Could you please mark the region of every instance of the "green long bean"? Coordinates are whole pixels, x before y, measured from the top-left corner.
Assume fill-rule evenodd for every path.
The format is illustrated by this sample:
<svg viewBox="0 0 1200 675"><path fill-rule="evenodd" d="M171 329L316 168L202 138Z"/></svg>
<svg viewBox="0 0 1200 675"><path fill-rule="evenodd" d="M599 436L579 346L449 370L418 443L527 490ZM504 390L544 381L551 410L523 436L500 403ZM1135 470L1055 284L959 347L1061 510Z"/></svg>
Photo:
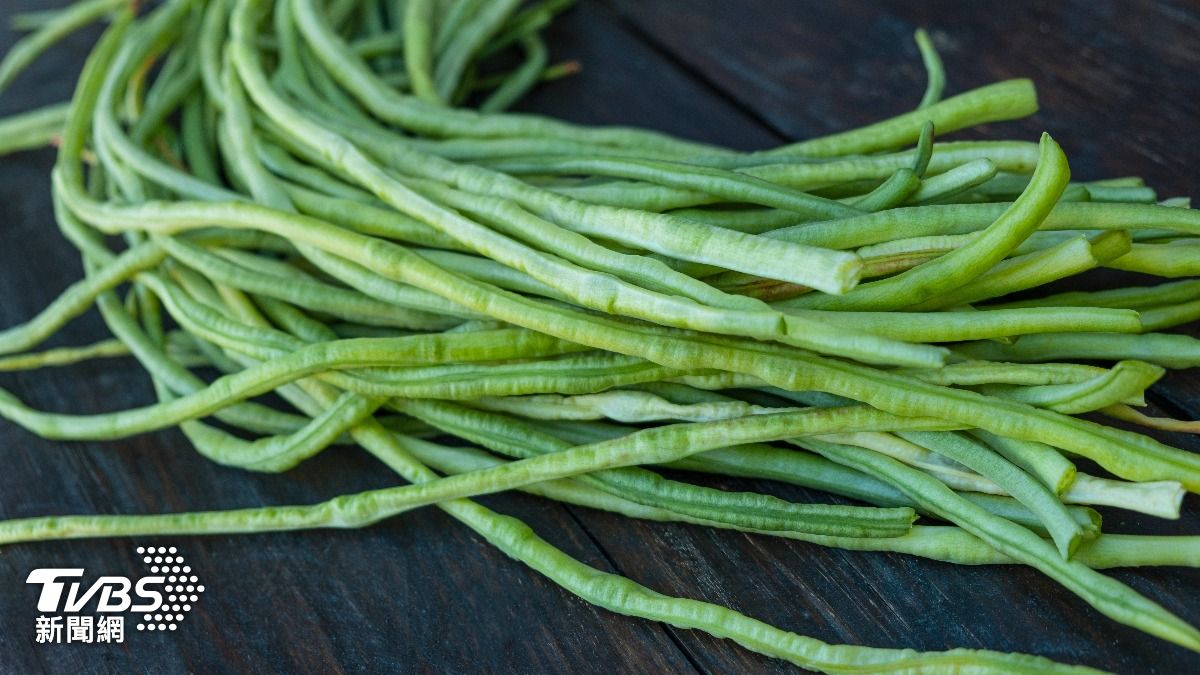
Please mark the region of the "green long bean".
<svg viewBox="0 0 1200 675"><path fill-rule="evenodd" d="M1179 519L1185 491L1200 491L1200 459L1190 452L1077 415L1095 413L1147 427L1192 432L1195 424L1136 411L1165 370L1200 365L1195 337L1162 331L1200 319L1200 288L1189 280L1114 290L1047 294L1046 285L1100 267L1172 277L1195 276L1190 253L1200 222L1186 199L1164 200L1136 176L1071 183L1066 158L1054 141L947 141L942 137L977 124L1026 116L1038 107L1031 83L1015 79L944 98L945 69L926 32L915 35L928 80L917 109L867 126L748 153L629 127L589 127L537 115L501 113L544 76L549 60L544 29L571 1L341 0L167 0L152 7L86 0L22 20L35 31L0 63L0 88L66 33L110 14L115 17L86 63L71 103L0 120L0 153L58 143L52 186L57 226L82 257L84 277L26 323L0 331L0 370L23 370L128 354L148 374L157 402L101 414L38 411L0 389L0 415L49 439L107 439L174 427L208 460L251 472L284 472L336 445L360 445L407 483L304 505L137 516L60 516L0 522L0 543L89 536L265 531L366 525L426 505L441 508L505 552L582 598L621 613L706 631L804 667L836 672L1037 672L1061 667L1037 658L962 650L934 654L825 644L768 626L726 608L662 595L569 558L519 522L467 500L510 489L637 518L777 537L850 550L902 553L962 564L1026 564L1038 569L1112 618L1200 652L1200 633L1122 584L1092 570L1123 565L1200 565L1196 538L1108 535L1093 504ZM780 481L864 503L847 507L702 486L659 468ZM114 340L29 352L95 305ZM1091 474L1076 458L1090 459L1114 477Z"/></svg>
<svg viewBox="0 0 1200 675"><path fill-rule="evenodd" d="M1065 157L1057 144L1045 134L1041 142L1041 159L1027 190L972 242L946 255L890 278L865 284L842 297L802 296L786 303L791 306L814 308L859 309L896 309L915 304L965 284L1001 260L1037 228L1053 207L1069 179L1069 172Z"/></svg>

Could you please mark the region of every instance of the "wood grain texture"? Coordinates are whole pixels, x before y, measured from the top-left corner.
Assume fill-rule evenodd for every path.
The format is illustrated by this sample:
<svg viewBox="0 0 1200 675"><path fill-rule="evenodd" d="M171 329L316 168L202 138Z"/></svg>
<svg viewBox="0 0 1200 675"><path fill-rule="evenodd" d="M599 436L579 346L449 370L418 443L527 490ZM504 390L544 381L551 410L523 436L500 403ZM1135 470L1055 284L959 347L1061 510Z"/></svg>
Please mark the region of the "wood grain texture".
<svg viewBox="0 0 1200 675"><path fill-rule="evenodd" d="M1043 110L1034 120L985 130L976 135L1032 138L1045 127L1065 145L1078 177L1142 174L1166 195L1191 192L1200 123L1198 13L1184 6L1151 2L980 3L828 3L773 0L585 0L547 35L555 58L580 58L582 75L538 89L521 108L583 122L635 124L747 149L859 124L905 110L918 99L924 82L910 35L915 25L929 26L945 58L953 92L1006 77L1031 76L1038 82ZM595 610L496 552L452 520L428 508L365 530L152 540L181 548L209 590L174 634L133 634L124 646L33 645L35 591L22 582L34 567L81 565L116 574L136 571L132 540L61 542L0 548L0 672L340 672L793 672L792 668L699 633L672 629ZM625 574L659 591L720 602L775 624L830 641L933 649L963 646L1026 651L1124 672L1185 672L1197 665L1193 655L1110 622L1035 572L1021 568L964 568L891 555L854 553L689 526L642 523L511 494L483 501L529 522L540 534L590 564ZM335 449L282 476L260 476L218 467L198 457L176 432L154 434L116 443L50 443L0 423L0 518L79 512L149 512L303 502L395 482L386 469L356 450ZM48 175L52 152L22 154L0 161L0 326L26 319L80 274L77 256L59 236L50 217ZM0 384L37 407L95 412L147 402L152 393L139 368L126 359L42 373L0 376ZM66 97L89 40L85 34L52 53L0 100L0 114ZM1119 571L1116 576L1200 625L1200 570ZM1181 372L1155 388L1155 402L1169 414L1196 417L1200 410L1200 378ZM1106 530L1200 533L1197 499L1191 496L1178 523L1107 511ZM827 496L765 482L693 478L718 487L765 490L787 498L832 500ZM55 344L82 343L103 335L96 316L71 325ZM0 5L0 19L43 3L24 0ZM1173 434L1165 440L1200 452L1197 440Z"/></svg>

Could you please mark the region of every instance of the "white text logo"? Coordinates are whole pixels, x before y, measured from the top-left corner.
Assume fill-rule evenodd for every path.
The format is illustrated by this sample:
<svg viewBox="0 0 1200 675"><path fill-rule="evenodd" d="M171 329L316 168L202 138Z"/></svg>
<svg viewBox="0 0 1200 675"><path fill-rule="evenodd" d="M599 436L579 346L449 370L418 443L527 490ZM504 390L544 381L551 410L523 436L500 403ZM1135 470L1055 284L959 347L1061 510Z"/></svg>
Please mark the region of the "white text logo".
<svg viewBox="0 0 1200 675"><path fill-rule="evenodd" d="M25 583L41 585L36 609L43 614L35 620L35 640L40 643L81 642L124 642L124 613L137 613L136 629L150 631L176 630L205 589L175 547L137 547L136 552L151 574L135 579L123 576L101 576L90 582L84 582L85 568L38 568L29 573ZM66 614L66 622L62 616L46 616L46 614Z"/></svg>

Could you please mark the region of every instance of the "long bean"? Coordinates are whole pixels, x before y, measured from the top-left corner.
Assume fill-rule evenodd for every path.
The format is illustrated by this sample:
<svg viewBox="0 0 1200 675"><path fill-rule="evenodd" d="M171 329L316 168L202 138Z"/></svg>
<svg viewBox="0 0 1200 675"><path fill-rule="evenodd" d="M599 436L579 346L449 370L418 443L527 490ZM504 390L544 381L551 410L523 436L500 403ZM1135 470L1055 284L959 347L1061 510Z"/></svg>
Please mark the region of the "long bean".
<svg viewBox="0 0 1200 675"><path fill-rule="evenodd" d="M1110 617L1200 652L1200 632L1095 569L1123 565L1200 565L1196 538L1108 535L1093 504L1178 519L1184 491L1200 491L1200 458L1145 436L1074 416L1092 412L1153 428L1193 431L1193 423L1136 412L1165 369L1200 365L1195 337L1157 332L1200 319L1200 288L1190 281L1115 290L1046 294L1042 286L1101 266L1171 277L1195 275L1188 255L1200 224L1186 199L1165 200L1136 176L1071 183L1066 158L1054 141L944 141L958 129L1027 115L1038 107L1031 83L1014 79L942 99L945 70L926 32L915 36L928 79L917 109L871 125L763 150L742 152L635 128L585 126L533 115L500 113L542 78L549 58L544 27L571 2L339 0L167 0L151 8L87 0L25 21L35 30L0 65L0 90L39 53L73 30L110 13L115 17L86 63L71 103L0 120L0 153L58 141L52 191L58 230L80 251L85 275L32 320L0 332L0 370L21 370L128 354L149 374L157 402L99 414L38 411L0 389L0 415L54 440L118 438L174 426L204 458L251 472L284 472L336 445L360 445L408 483L304 505L174 514L49 517L0 522L0 543L75 537L356 527L433 504L572 593L614 611L700 629L805 667L830 671L1017 672L1060 668L1035 658L960 650L936 654L829 645L776 629L725 608L662 595L573 561L520 523L467 500L509 489L638 518L773 536L850 550L902 553L962 564L1026 564L1042 571ZM867 504L843 507L694 484L658 468L787 482ZM114 338L86 346L28 351L94 305ZM1077 457L1092 460L1121 480L1075 468ZM486 450L423 440L450 435Z"/></svg>
<svg viewBox="0 0 1200 675"><path fill-rule="evenodd" d="M934 410L925 406L935 401L956 400L955 415L971 416L972 423L983 417L994 418L983 426L997 433L1007 433L1033 440L1049 440L1023 424L1011 425L1006 421L1044 413L1015 409L996 420L996 412L1006 404L991 400L969 400L970 393L933 390L914 397L912 389L921 385L903 380L887 383L886 374L866 371L846 372L847 365L805 358L810 367L803 372L780 373L772 371L772 358L755 349L752 353L724 352L725 368L762 376L792 389L838 388L837 393L850 393L871 404L898 411ZM608 324L598 333L599 319L572 316L543 305L493 292L489 304L493 314L500 307L511 305L513 312L502 317L571 341L620 352L638 354L664 365L704 361L715 348L694 344L686 349L680 341L661 342L650 340L642 333ZM300 229L288 226L292 217L246 205L226 205L221 208L189 206L182 208L165 205L114 208L77 199L61 173L57 174L66 198L74 202L74 208L85 210L91 222L123 227L138 223L157 228L169 223L173 229L190 223L210 225L217 219L239 227L251 222L274 222L298 238L310 238L320 230L340 239L348 237L348 233L329 231L317 220ZM1093 457L1122 476L1144 479L1176 478L1179 467L1192 461L1185 454L1159 447L1147 440L1120 437L1114 430L1084 429L1075 421L1043 419L1043 424L1067 433L1055 434L1052 444ZM403 278L429 283L439 272L424 262L407 258L404 265L388 265L389 274L403 274ZM1115 442L1131 449L1138 446L1138 461L1132 462L1113 452L1109 444ZM374 245L367 253L382 262L399 251ZM1151 455L1158 455L1175 469L1155 469ZM1108 440L1099 446L1084 441L1091 434L1101 434ZM453 279L456 297L462 297L462 278ZM253 216L253 221L231 217L239 211ZM361 247L345 248L346 254L362 253ZM1184 484L1200 485L1200 481L1188 477ZM944 404L936 407L942 415L948 415ZM844 372L822 379L825 372ZM532 307L542 307L534 315L529 312ZM1141 339L1148 336L1127 336Z"/></svg>
<svg viewBox="0 0 1200 675"><path fill-rule="evenodd" d="M935 260L885 280L868 283L840 298L805 296L786 302L792 306L813 308L862 309L896 309L918 303L964 284L1002 259L1036 229L1053 207L1070 177L1065 156L1049 135L1044 135L1041 142L1041 159L1027 190L985 230L969 244Z"/></svg>
<svg viewBox="0 0 1200 675"><path fill-rule="evenodd" d="M432 24L436 3L431 0L413 0L405 3L404 38L403 44L406 70L415 95L430 103L439 104L444 100L434 83L432 65L435 35Z"/></svg>
<svg viewBox="0 0 1200 675"><path fill-rule="evenodd" d="M819 505L800 506L772 497L755 493L730 493L665 479L645 469L625 468L593 473L577 478L582 482L642 504L664 504L677 512L758 530L791 531L854 537L897 536L907 532L915 515L909 510L865 509ZM408 402L399 408L439 428L507 455L523 458L573 452L571 445L500 415L483 413L432 402Z"/></svg>
<svg viewBox="0 0 1200 675"><path fill-rule="evenodd" d="M990 122L1024 117L1036 111L1037 103L1032 83L1027 80L1015 79L980 88L863 128L801 142L769 152L774 155L795 155L817 157L863 154L905 146L917 140L922 125L930 120L943 135L965 127Z"/></svg>
<svg viewBox="0 0 1200 675"><path fill-rule="evenodd" d="M82 347L68 347L51 349L40 352L7 356L0 359L0 371L11 371L26 370L54 366L63 366L98 358L116 357L128 355L130 350L120 340L107 339Z"/></svg>
<svg viewBox="0 0 1200 675"><path fill-rule="evenodd" d="M900 432L901 437L914 441L964 465L997 483L1009 494L1039 515L1049 532L1063 558L1070 559L1084 535L1082 529L1071 516L1055 494L999 454L964 435L949 433Z"/></svg>
<svg viewBox="0 0 1200 675"><path fill-rule="evenodd" d="M56 104L0 119L0 156L16 152L44 147L48 145L60 134L65 121L68 108L67 104Z"/></svg>
<svg viewBox="0 0 1200 675"><path fill-rule="evenodd" d="M945 75L942 62L927 32L923 29L918 29L915 34L915 40L927 73L928 84L917 109L926 108L934 104L941 98L945 83Z"/></svg>
<svg viewBox="0 0 1200 675"><path fill-rule="evenodd" d="M1110 333L1049 333L1025 337L1010 345L1002 345L997 343L973 342L954 347L957 352L972 358L1035 363L1068 359L1103 360L1139 360L1175 369L1182 369L1200 366L1200 340L1187 335L1160 333L1149 333L1141 335L1126 335Z"/></svg>
<svg viewBox="0 0 1200 675"><path fill-rule="evenodd" d="M960 498L939 482L892 459L848 446L808 442L804 443L822 454L885 480L926 506L942 513L965 529L1006 554L1032 565L1086 599L1099 610L1114 619L1183 645L1195 645L1200 638L1200 632L1182 622L1160 606L1138 595L1124 584L1098 574L1080 563L1064 560L1056 554L1052 547L1028 530L996 517Z"/></svg>
<svg viewBox="0 0 1200 675"><path fill-rule="evenodd" d="M74 4L65 10L55 14L39 25L34 32L16 43L0 63L0 92L6 90L15 78L43 53L56 43L72 33L110 14L114 13L126 4L124 0L85 0Z"/></svg>

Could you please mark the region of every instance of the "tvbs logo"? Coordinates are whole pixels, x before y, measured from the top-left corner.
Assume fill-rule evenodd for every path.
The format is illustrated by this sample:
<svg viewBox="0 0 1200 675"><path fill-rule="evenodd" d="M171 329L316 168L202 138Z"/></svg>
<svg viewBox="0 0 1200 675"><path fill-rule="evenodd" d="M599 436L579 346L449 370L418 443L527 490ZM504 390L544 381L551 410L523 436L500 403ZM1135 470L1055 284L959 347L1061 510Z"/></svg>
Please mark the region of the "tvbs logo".
<svg viewBox="0 0 1200 675"><path fill-rule="evenodd" d="M84 582L85 568L38 568L29 573L25 583L41 585L36 608L42 614L35 622L35 638L38 643L124 641L124 613L140 614L135 628L140 631L174 631L205 589L175 547L138 547L136 551L151 574L135 578L105 574L89 582ZM46 615L67 614L66 621L60 616Z"/></svg>
<svg viewBox="0 0 1200 675"><path fill-rule="evenodd" d="M162 607L164 595L150 587L164 583L166 578L158 576L143 577L134 582L128 577L114 576L101 576L85 591L81 592L82 584L76 581L70 583L64 602L64 589L68 587L67 579L83 577L84 568L41 568L31 572L25 583L43 585L36 609L42 612L62 612L72 613L81 612L91 600L96 599L95 610L100 613L111 613L131 611L152 612ZM134 594L146 602L135 606L131 594L131 586Z"/></svg>

